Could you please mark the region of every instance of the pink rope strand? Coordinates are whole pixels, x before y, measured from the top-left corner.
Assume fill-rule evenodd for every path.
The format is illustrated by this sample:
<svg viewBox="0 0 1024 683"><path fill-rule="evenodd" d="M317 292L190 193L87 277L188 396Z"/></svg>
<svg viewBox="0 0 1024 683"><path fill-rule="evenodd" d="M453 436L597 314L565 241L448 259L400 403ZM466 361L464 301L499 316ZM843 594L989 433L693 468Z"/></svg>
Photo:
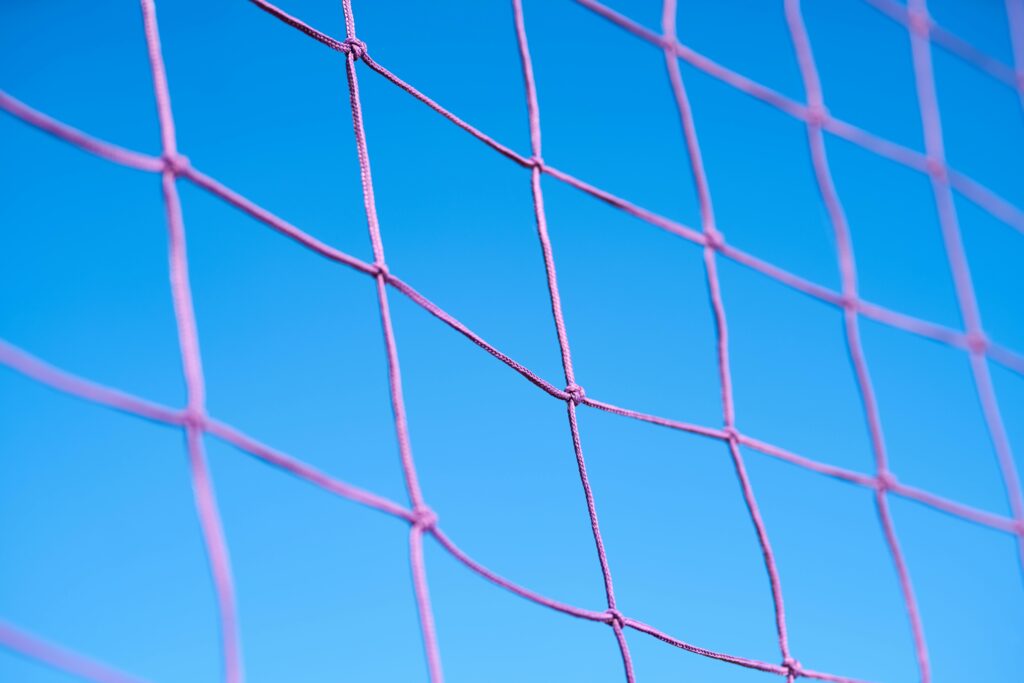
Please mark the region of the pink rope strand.
<svg viewBox="0 0 1024 683"><path fill-rule="evenodd" d="M205 389L192 298L190 289L184 227L176 184L177 169L183 164L177 152L173 117L153 0L141 0L146 39L157 107L165 165L161 178L168 229L171 288L188 399L184 422L191 477L197 509L215 588L220 618L220 633L223 655L224 680L228 683L241 683L244 678L237 620L237 609L229 555L203 444L201 426L205 420Z"/></svg>
<svg viewBox="0 0 1024 683"><path fill-rule="evenodd" d="M0 363L41 384L66 394L134 416L178 427L186 425L188 411L172 409L68 373L51 365L0 339ZM415 521L414 513L385 498L332 478L309 465L293 458L264 444L235 428L217 420L207 417L197 427L209 434L270 465L294 475L330 492L366 506L409 521Z"/></svg>
<svg viewBox="0 0 1024 683"><path fill-rule="evenodd" d="M184 412L156 404L120 391L102 386L54 367L0 339L0 363L40 383L67 394L142 418L180 426L184 421ZM307 464L261 443L233 427L208 417L204 428L207 433L228 443L249 455L327 491L411 522L415 521L415 513L389 500L332 478ZM1013 519L976 509L899 482L893 477L889 482L891 493L965 520L1003 532L1016 533L1017 525ZM868 488L876 488L877 478L816 461L740 433L738 437L740 444L768 456L821 475ZM586 397L581 404L614 414L684 432L726 441L730 437L722 430L692 424L626 409ZM555 396L564 401L566 396Z"/></svg>
<svg viewBox="0 0 1024 683"><path fill-rule="evenodd" d="M697 244L704 244L706 240L700 232L654 213L583 181L548 164L541 164L541 171L573 187L626 212L635 217ZM814 298L834 306L843 306L843 300L839 294L726 244L717 245L720 254ZM965 349L969 345L966 336L962 333L861 300L859 304L861 314L887 325ZM396 85L487 145L524 167L532 168L535 163L479 131L363 54L363 61ZM1017 208L967 176L950 171L951 183L966 197L1008 224L1019 221L1024 225L1024 215ZM589 0L576 0L582 4L639 36L664 47L662 39L652 32L617 13ZM1024 356L988 341L988 351L993 359L1018 373L1024 374ZM925 155L906 149L907 157L886 149L883 141L875 152L906 164L921 172L928 172ZM832 132L846 138L856 137L857 130L848 124L826 116L822 125ZM275 16L281 12L264 0L251 0ZM324 35L303 23L301 30L311 34ZM325 45L339 43L332 38L325 37ZM797 102L795 107L805 107Z"/></svg>
<svg viewBox="0 0 1024 683"><path fill-rule="evenodd" d="M0 108L36 128L52 136L70 143L92 154L117 164L150 172L161 172L165 164L158 158L143 154L100 140L77 129L54 119L28 106L0 90Z"/></svg>
<svg viewBox="0 0 1024 683"><path fill-rule="evenodd" d="M144 683L143 679L128 675L99 662L49 642L0 620L0 646L29 659L45 664L51 668L94 683Z"/></svg>
<svg viewBox="0 0 1024 683"><path fill-rule="evenodd" d="M886 497L891 479L881 419L859 331L857 272L851 236L844 209L834 183L821 126L809 122L807 132L812 165L818 187L836 238L837 256L844 300L843 320L848 352L855 376L869 432L875 464L876 485L874 491L877 509L884 536L893 560L912 632L917 663L922 683L929 683L931 679L929 660L922 622L913 586ZM814 54L802 15L800 0L785 0L785 13L788 27L801 74L809 108L822 114L826 111Z"/></svg>
<svg viewBox="0 0 1024 683"><path fill-rule="evenodd" d="M87 401L157 422L180 426L185 422L181 412L131 395L70 374L56 368L0 338L0 364L5 365L38 382L58 389L63 392L82 398Z"/></svg>
<svg viewBox="0 0 1024 683"><path fill-rule="evenodd" d="M192 181L199 187L221 198L280 233L328 259L370 275L377 275L378 268L327 245L266 210L189 165L183 169L182 176ZM856 303L859 313L882 324L962 350L968 349L969 341L964 333L859 299ZM430 313L518 372L551 395L564 399L564 393L503 354L392 273L384 272L388 283ZM720 254L806 295L837 307L843 307L843 295L806 280L726 244L718 247ZM988 340L983 349L994 361L1019 374L1024 374L1024 356ZM697 232L686 228L678 230L660 225L656 219L653 224L702 245L706 239ZM614 198L610 202L636 216L644 210L632 211L628 202ZM542 171L561 180L561 172L545 165ZM566 176L567 183L582 182ZM673 224L667 218L664 223ZM592 187L593 192L602 192Z"/></svg>
<svg viewBox="0 0 1024 683"><path fill-rule="evenodd" d="M232 427L211 419L206 424L207 433L222 439L246 453L329 492L412 522L416 520L416 514L380 497L329 477L306 464L263 445ZM0 342L0 362L43 384L72 395L150 420L150 411L124 407L118 403L154 405L132 396L98 385L55 368L5 342ZM536 603L576 617L594 621L608 621L608 613L586 610L555 601L509 582L470 558L437 528L433 533L442 546L456 559L472 571L495 584ZM1014 521L962 506L892 480L891 492L939 509L950 505L949 513L977 523L1012 532L1017 527ZM743 435L739 435L739 443L765 454L860 486L875 487L876 478L817 463ZM691 645L625 616L622 625L647 633L687 651L765 671L783 672L780 666L711 651ZM182 412L156 405L159 414L170 416L167 421L178 425ZM804 669L802 676L826 680L851 680ZM681 428L671 421L654 418L652 422L673 428ZM126 397L124 402L105 401L103 397L110 394ZM727 438L721 430L705 430L715 438ZM637 413L641 419L652 417Z"/></svg>
<svg viewBox="0 0 1024 683"><path fill-rule="evenodd" d="M706 239L703 254L708 291L715 323L724 430L728 437L727 444L763 557L772 595L776 628L780 651L788 682L792 683L800 672L800 665L792 656L789 645L783 595L775 557L751 483L739 447L729 356L728 326L716 260L716 247L725 241L716 226L710 191L694 120L675 52L669 46L676 44L677 9L675 0L664 0L662 18L664 53L671 89L678 110L690 167L697 193L703 232Z"/></svg>
<svg viewBox="0 0 1024 683"><path fill-rule="evenodd" d="M327 258L373 276L379 271L376 267L330 247L190 166L185 166L180 172L182 177L192 180L199 187L212 193L305 247ZM389 284L446 324L519 373L550 395L565 401L567 394L498 350L393 274L386 273ZM911 317L862 300L857 302L859 314L887 325L963 350L969 349L967 336L963 333ZM727 244L720 247L720 253L754 269L764 269L764 274L822 301L841 306L842 295L805 281L787 282L773 270L775 266L745 254L742 259L753 259L753 265L739 260L739 252ZM583 404L624 416L702 435L724 438L722 431L621 408L586 397ZM1013 351L987 340L980 344L970 340L994 361L1019 374L1024 374L1024 357ZM983 524L1002 530L1015 530L1015 523L995 515L975 511L964 518L971 520L988 519ZM790 463L811 469L812 460L791 455ZM781 450L773 447L772 451L761 451L779 458ZM947 500L948 505L964 510L972 509ZM767 448L766 444L751 440L762 445L743 444L756 448ZM75 145L74 140L58 134L61 139ZM945 510L956 516L963 516L960 512ZM933 501L942 499L928 494ZM752 438L741 435L741 441Z"/></svg>
<svg viewBox="0 0 1024 683"><path fill-rule="evenodd" d="M347 36L346 69L350 102L367 224L375 260L377 297L385 343L388 369L389 389L396 433L406 487L416 518L410 529L409 544L410 563L424 647L431 683L442 683L443 675L423 556L422 537L424 532L432 532L436 525L436 516L424 502L413 459L403 396L399 360L387 295L387 270L383 243L379 226L356 71L356 61L366 53L365 44L357 38L354 17L350 0L343 0L342 4Z"/></svg>
<svg viewBox="0 0 1024 683"><path fill-rule="evenodd" d="M807 122L816 116L804 106L774 90L723 66L674 39L670 41L623 15L594 0L575 0L580 4L634 35L663 49L670 49L694 67L732 87L773 107L794 118ZM885 139L831 116L826 116L820 124L825 130L867 150L922 173L928 173L927 158L919 152ZM1020 232L1024 232L1024 211L1014 207L1011 212L1005 211L1011 204L1001 197L995 203L990 200L996 194L988 190L984 193L974 193L966 196L985 210ZM958 181L953 177L952 184L960 190Z"/></svg>
<svg viewBox="0 0 1024 683"><path fill-rule="evenodd" d="M978 334L956 332L860 301L854 301L813 284L724 244L719 234L705 230L702 234L663 218L544 164L539 157L539 117L533 127L535 117L531 114L531 138L536 131L535 158L526 159L453 115L370 59L363 44L355 36L350 8L345 1L346 22L349 38L345 41L336 41L261 0L254 0L255 4L332 48L346 54L346 66L350 79L350 94L353 98L353 113L368 219L371 226L371 239L374 243L376 264L368 264L324 244L192 168L176 151L169 99L151 2L143 1L143 7L161 125L161 133L164 156L160 159L136 153L94 138L43 115L5 94L0 93L0 108L44 131L110 161L150 172L161 171L171 239L171 267L175 309L179 324L184 368L189 391L189 407L184 411L174 411L64 373L43 363L7 343L0 342L0 361L39 381L95 402L149 419L184 426L189 437L189 454L198 450L201 455L201 434L205 432L219 437L272 465L335 493L409 521L413 527L410 533L410 552L422 621L424 612L421 596L425 594L426 584L422 564L414 562L422 533L433 533L437 538L436 517L425 506L415 507L411 512L391 502L333 480L305 465L256 442L230 427L207 418L202 411L203 383L187 276L183 229L174 178L184 177L308 248L328 258L377 278L379 296L386 296L386 286L391 285L447 324L514 369L546 392L569 403L571 429L575 435L577 455L582 468L582 453L578 446L578 431L575 427L575 405L582 404L655 424L728 441L734 458L739 458L738 444L743 444L767 454L827 475L875 488L885 486L889 492L907 497L975 522L1020 533L1024 530L1018 520L1009 520L943 499L930 493L899 484L890 478L884 481L818 463L742 435L732 427L716 430L640 413L586 398L572 381L565 391L557 389L479 338L471 331L403 282L388 273L383 260L383 246L379 238L379 227L374 240L376 214L361 123L354 63L361 58L368 66L483 142L519 164L531 168L532 185L535 189L535 198L539 196L539 173L547 173L553 177L635 216L705 246L705 261L710 252L716 252L745 264L798 290L827 302L870 317L894 317L887 323L972 352L972 363L979 358L985 374L977 380L983 404L987 394L993 400L985 406L986 415L993 411L998 419L998 410L982 353L1014 369L1024 367L1021 356L1010 350L993 344ZM862 134L866 136L859 144L886 156L890 156L920 170L932 172L935 166L923 156L867 134L840 121L825 118L823 125L835 134L852 139ZM1000 211L1008 223L1014 221L1021 211L970 179L944 167L944 159L942 168L949 183L968 198L994 213ZM620 642L624 646L622 630L625 626L634 628L691 651L710 656L715 654L685 644L625 616L612 608L601 613L592 613L562 605L562 611L604 622L612 625ZM793 677L797 673L805 677L839 681L852 680L799 668L787 659L784 666L765 664L753 667ZM720 66L703 61L703 67L720 70L718 77L731 75L741 79L734 86L762 99L775 97L771 91ZM705 58L678 44L673 35L669 42L648 31L646 38L665 49L699 62ZM723 378L723 410L727 416L731 414L731 382L727 387L727 344L725 354L720 353L720 372ZM775 105L811 123L817 112L784 98ZM425 609L429 624L423 623L425 641L429 641L434 629L428 603ZM382 318L388 318L384 333L393 347L393 334L385 302L382 308ZM501 577L483 574L481 565L474 566L462 560L469 558L463 554L460 559L467 567L493 581ZM389 369L393 388L397 372L397 351L392 365L389 353ZM564 322L559 336L560 346L568 357L568 344L565 340ZM217 515L207 472L205 486L209 493L207 501L214 504L212 514ZM719 345L724 335L724 309L721 316L716 315L716 321L720 323ZM722 655L717 658L738 663L755 661ZM401 434L404 429L404 407L400 428L396 409L396 430ZM211 515L211 509L200 506L200 518ZM537 602L549 599L534 595L522 595ZM397 392L392 390L393 404L396 393L401 406L400 379ZM623 27L637 33L621 15L614 15L626 23ZM1016 26L1015 35L1019 35L1019 16L1016 24L1011 16L1011 27ZM548 258L545 263L551 262L550 279L554 280L553 259ZM550 600L548 606L558 610L560 604ZM748 481L744 496L752 499ZM721 298L721 294L712 289L712 299ZM925 23L931 32L937 31L933 23ZM553 312L558 309L560 318L560 305L553 300ZM741 483L746 481L745 472L740 471ZM706 215L710 215L710 202L708 194L707 210ZM538 214L543 214L542 203L538 203ZM598 3L580 1L596 8ZM455 556L454 546L445 546ZM755 520L755 527L763 528L759 520ZM537 112L534 92L533 113ZM219 572L214 568L215 584ZM205 455L201 461L205 473ZM432 646L427 643L428 657ZM505 582L507 589L517 591ZM525 32L521 37L525 48ZM201 411L194 410L197 403ZM546 255L550 256L550 244Z"/></svg>
<svg viewBox="0 0 1024 683"><path fill-rule="evenodd" d="M231 204L267 226L327 258L367 274L376 275L378 268L325 244L194 168L179 157L178 175ZM706 240L699 232L642 208L546 164L542 172L653 225L697 244L703 244ZM857 302L861 314L885 325L961 349L968 349L968 339L964 333L861 300ZM834 306L842 306L842 294L807 280L727 244L721 244L718 251L721 255L812 298ZM1019 374L1024 374L1024 356L987 339L983 349L992 360ZM444 320L445 312L434 305L429 309L423 304L424 298L419 294L413 299L432 314ZM388 282L408 295L411 287L387 273ZM529 168L533 163L512 151L510 158ZM556 396L560 391L551 385L537 385ZM57 131L56 136L72 144L77 144L73 138ZM507 358L495 353L493 347L480 345L507 364ZM499 151L508 149L492 140L488 144ZM537 379L508 363L535 384ZM449 114L430 100L423 100L444 114ZM38 116L44 116L19 102L20 106ZM154 163L162 170L164 162L153 157ZM451 114L458 126L463 127L463 123ZM20 117L24 122L34 125L31 119ZM0 98L0 110L5 107L4 99ZM369 56L365 53L362 60L369 63Z"/></svg>
<svg viewBox="0 0 1024 683"><path fill-rule="evenodd" d="M968 349L973 377L987 427L997 458L1012 514L1018 525L1018 549L1022 568L1024 568L1024 497L1012 450L1007 436L983 351L986 340L952 193L944 148L942 128L931 57L931 46L929 35L931 24L926 0L908 0L908 26L916 88L930 171L931 183L941 230L967 337L973 341Z"/></svg>
<svg viewBox="0 0 1024 683"><path fill-rule="evenodd" d="M624 623L616 603L612 576L601 532L595 503L587 472L576 415L576 407L584 398L584 391L576 382L560 296L553 252L548 232L541 183L541 170L543 166L539 107L521 0L512 0L513 16L525 87L532 155L531 187L536 225L544 263L551 310L556 332L566 384L566 405L571 437L581 483L584 491L589 519L603 578L609 620L618 644L627 681L631 683L635 680L631 656L623 630Z"/></svg>
<svg viewBox="0 0 1024 683"><path fill-rule="evenodd" d="M934 21L930 21L930 36L933 43L984 73L1016 90L1020 87L1013 67L984 52ZM867 4L885 16L905 26L909 26L910 16L906 6L893 0L862 0ZM1007 0L1008 15L1015 0Z"/></svg>
<svg viewBox="0 0 1024 683"><path fill-rule="evenodd" d="M1013 53L1013 66L1016 86L1022 110L1024 113L1024 0L1005 0L1005 7L1007 16L1011 46Z"/></svg>
<svg viewBox="0 0 1024 683"><path fill-rule="evenodd" d="M414 523L419 519L417 514L381 497L329 477L311 466L264 445L233 427L209 418L205 425L206 432L269 464L328 492ZM106 388L56 369L4 342L0 342L0 361L42 383L69 394L144 418L150 417L146 411L138 411L101 400L104 395L113 394L126 397L128 406L148 403L140 399ZM598 612L561 603L512 583L475 561L455 545L436 525L432 530L436 539L457 561L492 583L535 603L583 619L607 623L611 621L608 611ZM691 645L628 617L621 617L622 625L652 635L672 645L697 654L761 670L778 672L779 666L709 650ZM182 412L156 405L161 414L173 416L167 421L177 425ZM100 398L80 390L82 386L96 389ZM845 678L833 677L826 680L850 680ZM9 348L14 353L5 353ZM36 372L41 367L46 371Z"/></svg>
<svg viewBox="0 0 1024 683"><path fill-rule="evenodd" d="M234 428L209 418L205 425L206 432L235 446L244 452L326 491L414 523L419 519L417 514L385 499L329 477L313 467L262 444ZM68 394L146 419L153 419L147 410L137 411L130 406L137 404L155 405L127 394L101 386L53 367L7 343L0 341L0 362L41 383ZM441 545L458 561L487 580L533 602L579 618L607 623L610 619L608 612L596 612L560 603L509 582L470 558L435 526L432 531ZM890 483L892 493L903 496L968 520L1000 530L1013 532L1016 528L1015 521L973 509L897 482L893 479ZM770 456L851 483L871 488L875 487L877 478L852 472L806 459L774 446L741 434L737 437L741 444ZM687 651L765 671L784 673L783 668L775 665L716 652L688 644L631 618L622 617L623 627L634 628ZM689 430L688 426L636 412L637 418L671 428ZM802 676L824 680L847 681L852 679L802 669ZM159 414L171 416L167 421L178 425L184 412L156 405ZM723 431L701 428L703 433L714 438L728 439ZM116 402L103 400L109 394L126 397L126 401ZM623 414L633 412L615 408L612 412ZM584 399L588 405L598 402Z"/></svg>

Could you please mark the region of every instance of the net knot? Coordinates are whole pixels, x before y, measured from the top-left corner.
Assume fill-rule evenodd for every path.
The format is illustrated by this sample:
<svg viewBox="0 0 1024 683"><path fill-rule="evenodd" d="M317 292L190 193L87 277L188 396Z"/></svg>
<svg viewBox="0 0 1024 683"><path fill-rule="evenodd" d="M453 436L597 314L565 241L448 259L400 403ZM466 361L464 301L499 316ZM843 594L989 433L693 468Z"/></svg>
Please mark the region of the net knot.
<svg viewBox="0 0 1024 683"><path fill-rule="evenodd" d="M620 611L614 608L610 608L605 611L606 624L607 623L614 626L621 630L625 627L625 618Z"/></svg>
<svg viewBox="0 0 1024 683"><path fill-rule="evenodd" d="M542 172L545 170L545 163L543 158L539 155L533 155L529 160L531 168L535 168Z"/></svg>
<svg viewBox="0 0 1024 683"><path fill-rule="evenodd" d="M987 337L983 333L977 332L973 332L966 335L966 345L968 350L972 353L979 354L983 354L987 352L989 344Z"/></svg>
<svg viewBox="0 0 1024 683"><path fill-rule="evenodd" d="M182 413L181 422L182 426L189 430L198 431L204 430L206 421L205 417L201 411L192 408L188 408Z"/></svg>
<svg viewBox="0 0 1024 683"><path fill-rule="evenodd" d="M584 400L586 395L584 389L575 383L569 383L564 390L567 395L567 400L571 400L574 405L580 405Z"/></svg>
<svg viewBox="0 0 1024 683"><path fill-rule="evenodd" d="M893 490L898 483L896 477L891 472L885 471L881 471L876 476L876 488L881 492L885 492Z"/></svg>
<svg viewBox="0 0 1024 683"><path fill-rule="evenodd" d="M845 293L845 292L840 295L839 304L844 310L854 311L858 311L860 306L860 301L857 295L852 293Z"/></svg>
<svg viewBox="0 0 1024 683"><path fill-rule="evenodd" d="M928 156L926 163L926 167L927 173L935 179L946 183L948 176L948 167L942 159L931 156Z"/></svg>
<svg viewBox="0 0 1024 683"><path fill-rule="evenodd" d="M726 440L732 442L739 442L739 433L737 429L733 426L725 426L722 430Z"/></svg>
<svg viewBox="0 0 1024 683"><path fill-rule="evenodd" d="M413 527L425 532L431 532L435 530L438 522L438 515L429 507L425 505L419 505L413 511Z"/></svg>
<svg viewBox="0 0 1024 683"><path fill-rule="evenodd" d="M704 229L704 244L708 247L715 251L719 251L724 247L725 239L721 232L710 226Z"/></svg>
<svg viewBox="0 0 1024 683"><path fill-rule="evenodd" d="M373 265L374 275L383 277L385 281L390 280L390 272L386 264L382 262L375 262Z"/></svg>
<svg viewBox="0 0 1024 683"><path fill-rule="evenodd" d="M802 667L799 661L792 657L786 657L783 661L782 666L786 671L787 675L794 677L800 676L802 672Z"/></svg>
<svg viewBox="0 0 1024 683"><path fill-rule="evenodd" d="M933 22L927 11L919 10L910 10L907 15L908 27L910 31L918 35L927 37L932 29Z"/></svg>
<svg viewBox="0 0 1024 683"><path fill-rule="evenodd" d="M163 167L165 171L170 171L175 177L183 175L190 169L190 163L187 157L178 153L165 153L162 157Z"/></svg>
<svg viewBox="0 0 1024 683"><path fill-rule="evenodd" d="M827 122L830 116L829 112L825 106L821 104L810 104L806 110L806 120L807 124L816 128L822 128Z"/></svg>
<svg viewBox="0 0 1024 683"><path fill-rule="evenodd" d="M341 43L343 51L350 55L357 61L363 57L367 51L366 42L354 37L347 38Z"/></svg>

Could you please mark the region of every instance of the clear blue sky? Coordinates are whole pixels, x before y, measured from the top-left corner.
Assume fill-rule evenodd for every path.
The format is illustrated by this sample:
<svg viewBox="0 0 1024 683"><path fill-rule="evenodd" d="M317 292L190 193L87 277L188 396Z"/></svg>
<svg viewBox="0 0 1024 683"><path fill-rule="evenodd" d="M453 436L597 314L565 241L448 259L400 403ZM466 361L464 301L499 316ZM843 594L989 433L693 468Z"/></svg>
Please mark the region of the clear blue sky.
<svg viewBox="0 0 1024 683"><path fill-rule="evenodd" d="M157 683L213 683L219 677L215 601L196 522L181 433L66 397L0 368L0 618ZM181 184L210 413L346 481L404 502L372 280L316 256L186 183ZM0 115L0 337L70 371L176 407L185 402L166 266L166 232L157 177L99 160ZM399 295L392 301L413 445L424 491L447 533L475 558L519 583L573 605L603 609L602 585L562 406ZM246 669L251 683L426 680L402 523L317 490L210 438L207 443L234 567ZM244 2L178 1L158 6L180 147L194 165L330 244L370 261L341 57ZM389 268L508 354L558 385L561 371L531 207L528 175L360 65L366 126ZM779 661L765 570L725 447L720 443L582 408L579 425L622 611L700 646L773 662ZM713 332L699 248L547 178L544 191L578 380L592 397L693 423L721 425ZM661 52L567 0L526 0L526 19L536 71L547 162L677 221L699 226L694 192ZM809 668L891 683L916 680L910 630L869 491L744 452L779 562L794 654ZM721 260L740 430L823 462L871 473L872 458L838 312L733 263ZM720 227L729 242L823 285L839 288L834 241L813 181L802 124L684 65ZM0 6L0 88L55 117L123 146L157 154L159 139L140 17L135 4L50 1ZM1024 585L1012 537L894 498L892 508L921 606L936 683L1024 680ZM964 353L866 321L861 325L893 468L902 481L998 514L1009 512ZM467 120L523 153L529 148L525 102L509 2L354 2L360 34L378 61ZM488 585L427 540L426 557L445 673L449 681L621 681L621 666L609 628L552 612ZM828 150L851 224L864 298L954 328L961 324L927 178L829 137ZM858 0L807 0L805 12L831 112L914 149L923 149L906 32ZM1024 116L1012 90L938 50L935 63L950 163L1024 207ZM711 57L796 99L804 97L779 1L680 2L679 38ZM985 326L996 341L1024 352L1024 236L963 200L957 202ZM754 682L780 679L700 657L629 631L639 681ZM937 19L1004 62L1012 55L1001 1L935 0ZM1024 377L991 366L1012 444L1024 454ZM284 8L339 38L345 33L338 2L282 0ZM72 680L0 650L0 681L47 683ZM661 20L658 0L618 0L612 5L653 29Z"/></svg>

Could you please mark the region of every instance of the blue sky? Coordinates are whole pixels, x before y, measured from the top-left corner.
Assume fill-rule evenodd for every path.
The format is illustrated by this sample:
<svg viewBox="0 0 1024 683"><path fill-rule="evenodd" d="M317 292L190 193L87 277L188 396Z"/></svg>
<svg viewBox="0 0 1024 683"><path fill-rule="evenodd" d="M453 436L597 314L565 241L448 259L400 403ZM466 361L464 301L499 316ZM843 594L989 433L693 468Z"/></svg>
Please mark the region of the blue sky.
<svg viewBox="0 0 1024 683"><path fill-rule="evenodd" d="M219 678L215 603L192 501L182 434L70 398L0 367L0 618L155 682L213 682ZM210 414L338 477L404 503L373 281L310 253L187 183L180 182ZM169 405L185 403L165 261L166 232L157 177L110 164L1 116L0 337L62 368ZM391 296L414 452L425 494L449 535L477 560L521 584L568 603L602 610L604 597L563 406L399 295ZM234 568L248 681L426 680L413 599L404 523L321 492L210 438L206 441ZM180 148L195 166L339 249L371 261L341 57L248 4L182 1L158 6ZM361 88L381 226L390 269L503 351L557 385L561 370L532 212L528 174L360 65ZM772 662L779 660L764 564L725 447L717 442L581 408L581 435L622 611L696 645ZM699 248L545 177L545 201L578 381L593 398L693 423L721 426L713 328ZM700 225L695 195L661 52L568 0L525 1L548 163L679 222ZM746 450L744 456L777 554L794 653L807 667L877 681L916 681L911 635L870 492ZM822 462L870 473L873 457L837 311L740 266L720 259L740 430ZM834 239L811 172L803 124L683 64L720 228L730 243L834 290L839 288ZM61 120L126 147L158 154L159 137L139 12L133 4L56 1L0 6L0 89ZM1024 585L1012 537L895 497L892 509L921 607L936 682L1016 680L1024 675ZM864 320L862 331L893 469L902 481L999 515L1009 510L964 353ZM376 60L473 124L524 154L529 148L527 117L509 2L380 3L354 0L359 32ZM546 610L485 583L427 540L426 559L446 678L451 681L621 681L621 667L610 629ZM827 148L852 231L863 296L870 301L960 330L962 325L927 178L830 136ZM804 11L831 113L914 149L924 149L906 31L857 0L807 0ZM940 50L933 56L950 164L1024 207L1024 116L1013 90ZM679 40L801 102L802 86L779 2L680 2ZM986 330L1001 345L1024 352L1023 235L959 197L957 206ZM773 677L692 655L631 630L628 635L639 681L755 682ZM1013 58L1001 2L934 1L935 19L1004 62ZM1024 453L1024 376L990 365L1012 444ZM290 0L283 7L338 38L345 32L338 2ZM0 680L53 683L72 679L0 650ZM661 20L657 0L620 0L609 4L655 30Z"/></svg>

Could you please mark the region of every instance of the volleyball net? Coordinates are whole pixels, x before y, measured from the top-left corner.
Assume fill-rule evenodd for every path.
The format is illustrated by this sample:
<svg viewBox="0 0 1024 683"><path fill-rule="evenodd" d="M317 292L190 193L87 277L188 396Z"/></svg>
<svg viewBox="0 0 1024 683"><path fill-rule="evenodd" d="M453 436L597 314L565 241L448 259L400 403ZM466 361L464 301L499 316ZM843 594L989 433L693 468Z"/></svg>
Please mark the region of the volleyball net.
<svg viewBox="0 0 1024 683"><path fill-rule="evenodd" d="M832 115L827 108L799 0L783 0L786 20L806 99L798 102L691 49L676 37L676 0L664 0L661 31L655 31L594 0L576 2L662 52L700 210L700 227L688 226L656 213L543 161L541 119L522 0L512 0L515 35L522 69L530 142L529 153L515 150L468 123L378 63L357 32L351 0L342 0L346 38L335 39L265 0L250 0L255 7L340 54L344 62L372 261L364 261L327 244L196 168L179 150L153 0L140 1L160 129L162 154L153 157L86 134L0 91L0 108L14 117L102 159L159 176L164 203L171 288L188 403L183 407L165 406L64 371L1 339L0 363L56 390L135 416L178 428L184 433L194 497L217 600L225 682L244 681L242 649L230 559L204 447L204 437L215 438L300 480L408 523L408 553L428 675L432 683L443 681L441 652L434 623L423 548L427 536L463 565L501 589L572 617L607 624L620 654L625 680L635 680L627 633L651 637L700 656L785 677L788 683L800 678L853 683L853 678L804 666L790 647L782 584L770 539L744 462L744 448L872 491L881 529L901 589L921 682L931 680L926 636L911 577L889 507L893 495L1014 536L1024 565L1024 497L990 373L990 362L1024 375L1024 355L990 338L983 326L954 201L954 192L1018 231L1024 232L1024 211L946 161L932 62L933 48L943 49L1018 92L1024 110L1024 2L1007 0L1007 14L1016 57L1014 65L999 62L931 19L925 0L864 0L908 31L925 148L923 153L879 136ZM185 225L177 183L189 182L320 256L374 279L386 353L390 399L408 502L398 502L339 480L207 413L204 376L190 286ZM514 583L473 559L446 535L420 487L406 417L398 350L388 302L392 294L403 296L554 399L564 408L605 592L605 605L596 609L567 604ZM378 220L359 86L360 74L384 78L492 150L524 169L528 176L564 382L548 381L498 349L387 268L384 235ZM773 604L779 656L775 663L713 650L684 640L631 616L628 607L616 601L612 565L601 535L597 502L589 484L577 412L585 407L720 441L730 459L763 557ZM588 395L576 377L544 206L542 177L560 182L701 248L714 327L723 424L716 428L637 411ZM728 324L717 266L721 259L733 261L842 312L846 344L870 437L874 466L871 472L859 472L828 464L748 435L738 428L729 355ZM804 123L813 174L834 235L841 288L832 290L729 244L719 227L680 61ZM890 468L869 367L859 333L862 318L965 352L1009 502L1010 516L994 514L901 482ZM825 135L834 136L928 177L964 329L954 329L865 300L858 292L857 267L842 199L834 184ZM48 641L14 625L0 622L0 646L85 679L107 683L141 680Z"/></svg>

